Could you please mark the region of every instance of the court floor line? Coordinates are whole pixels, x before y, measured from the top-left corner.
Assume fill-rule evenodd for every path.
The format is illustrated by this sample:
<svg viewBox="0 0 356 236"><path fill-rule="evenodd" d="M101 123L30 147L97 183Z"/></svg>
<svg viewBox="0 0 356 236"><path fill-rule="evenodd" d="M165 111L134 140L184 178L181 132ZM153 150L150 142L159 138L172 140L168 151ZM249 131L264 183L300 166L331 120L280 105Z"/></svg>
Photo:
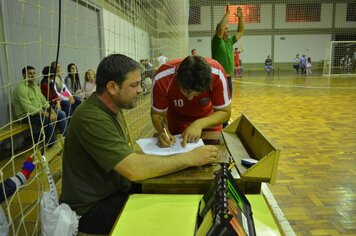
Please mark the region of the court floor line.
<svg viewBox="0 0 356 236"><path fill-rule="evenodd" d="M294 85L280 84L276 84L262 83L256 82L238 81L235 80L232 82L237 83L251 85L267 86L276 87L295 88L315 89L341 89L352 90L356 90L356 86L354 87L343 87L325 86L319 86L301 85Z"/></svg>
<svg viewBox="0 0 356 236"><path fill-rule="evenodd" d="M263 194L268 202L268 204L280 226L281 230L283 231L282 234L288 236L294 236L296 235L294 231L291 226L287 220L284 216L284 213L283 213L274 197L267 184L266 183L262 183L261 190Z"/></svg>

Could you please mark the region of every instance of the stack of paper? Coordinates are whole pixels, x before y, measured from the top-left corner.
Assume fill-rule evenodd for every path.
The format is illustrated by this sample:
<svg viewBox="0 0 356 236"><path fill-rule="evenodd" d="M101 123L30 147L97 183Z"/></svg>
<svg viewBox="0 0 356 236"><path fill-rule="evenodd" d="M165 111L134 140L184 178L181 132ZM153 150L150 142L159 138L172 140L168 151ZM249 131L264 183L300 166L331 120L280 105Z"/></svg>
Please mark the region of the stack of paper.
<svg viewBox="0 0 356 236"><path fill-rule="evenodd" d="M158 142L156 137L150 138L146 138L137 140L137 143L145 154L147 154L165 156L181 153L184 153L192 150L196 148L204 145L204 144L201 138L197 143L187 143L185 148L181 146L183 139L180 133L179 135L175 135L176 141L172 147L167 147L163 148L159 146L157 142Z"/></svg>

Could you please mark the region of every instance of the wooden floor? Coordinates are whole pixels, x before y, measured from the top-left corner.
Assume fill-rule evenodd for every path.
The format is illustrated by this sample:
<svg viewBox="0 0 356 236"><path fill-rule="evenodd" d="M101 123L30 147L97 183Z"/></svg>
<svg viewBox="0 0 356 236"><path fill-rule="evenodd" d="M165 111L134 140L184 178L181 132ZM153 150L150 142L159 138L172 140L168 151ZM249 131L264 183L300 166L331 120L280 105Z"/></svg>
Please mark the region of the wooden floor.
<svg viewBox="0 0 356 236"><path fill-rule="evenodd" d="M318 77L261 77L257 78L250 75L248 78L244 77L234 80L234 88L232 105L233 109L232 119L236 118L239 112L243 112L271 141L281 149L277 180L270 188L277 202L296 234L305 236L312 235L356 235L356 77L342 77L338 78ZM18 164L20 169L21 160Z"/></svg>
<svg viewBox="0 0 356 236"><path fill-rule="evenodd" d="M295 75L287 77L240 78L234 81L234 88L232 105L233 109L232 120L240 112L246 114L259 129L275 144L281 148L277 180L270 188L282 211L297 235L356 235L356 76L332 78L324 77L304 77Z"/></svg>

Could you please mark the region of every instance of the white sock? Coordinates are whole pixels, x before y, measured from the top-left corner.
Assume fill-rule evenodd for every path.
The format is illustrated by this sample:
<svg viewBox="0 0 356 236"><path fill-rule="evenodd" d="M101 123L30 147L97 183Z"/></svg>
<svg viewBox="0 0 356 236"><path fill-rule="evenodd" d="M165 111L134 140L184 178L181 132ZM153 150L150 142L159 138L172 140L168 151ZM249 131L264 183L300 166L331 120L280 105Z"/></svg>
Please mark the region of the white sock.
<svg viewBox="0 0 356 236"><path fill-rule="evenodd" d="M16 175L10 178L16 185L17 189L18 188L24 184L27 180L23 173L22 172L18 172Z"/></svg>

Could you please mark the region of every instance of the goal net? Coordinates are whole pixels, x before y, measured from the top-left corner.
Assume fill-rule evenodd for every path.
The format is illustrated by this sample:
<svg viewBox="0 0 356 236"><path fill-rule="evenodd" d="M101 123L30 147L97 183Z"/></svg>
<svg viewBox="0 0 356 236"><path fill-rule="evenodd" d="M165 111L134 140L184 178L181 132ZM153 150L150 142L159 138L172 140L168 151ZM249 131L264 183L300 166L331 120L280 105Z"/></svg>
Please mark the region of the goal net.
<svg viewBox="0 0 356 236"><path fill-rule="evenodd" d="M325 58L323 68L323 75L327 76L340 75L356 75L356 41L331 41L325 52Z"/></svg>
<svg viewBox="0 0 356 236"><path fill-rule="evenodd" d="M10 235L39 235L40 229L40 215L39 206L41 193L46 190L46 178L42 178L43 170L39 156L42 151L47 158L53 173L57 173L60 180L61 164L60 154L64 140L59 136L53 148L44 147L45 135L43 128L46 124L36 128L32 127L29 122L30 114L26 114L20 121L14 111L13 93L16 87L24 81L22 69L29 65L35 68L35 83L39 85L43 77L41 70L53 62L57 62L61 67L58 73L64 81L69 72L69 65L73 62L76 66L82 88L85 81L85 73L89 70L95 71L100 61L106 56L113 53L119 53L124 54L143 64L147 70L142 74L142 86L145 91L140 97L136 108L131 110L125 110L124 115L131 140L134 145L137 138L150 137L155 133L150 117L150 80L158 65L157 57L162 54L170 60L180 57L185 57L188 53L188 26L189 0L179 0L147 1L141 0L13 0L9 1L0 1L0 111L0 132L1 136L0 145L0 183L6 183L20 171L23 163L28 156L33 156L36 166L27 182L13 192L6 194L6 185L0 185L4 198L1 203L0 220L0 235L4 235L7 230ZM60 194L60 181L58 181L58 186Z"/></svg>

